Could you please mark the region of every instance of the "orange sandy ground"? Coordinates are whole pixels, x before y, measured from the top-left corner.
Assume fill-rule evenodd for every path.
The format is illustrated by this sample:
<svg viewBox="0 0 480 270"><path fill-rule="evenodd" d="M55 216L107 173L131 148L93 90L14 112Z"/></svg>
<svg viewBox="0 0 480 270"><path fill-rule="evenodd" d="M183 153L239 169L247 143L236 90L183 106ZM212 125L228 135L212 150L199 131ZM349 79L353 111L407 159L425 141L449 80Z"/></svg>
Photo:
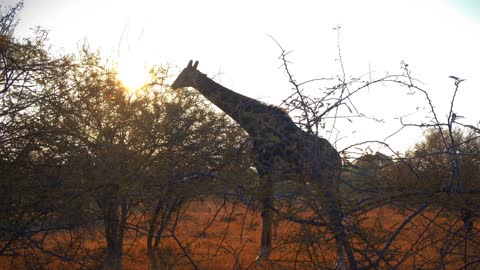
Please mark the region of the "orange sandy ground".
<svg viewBox="0 0 480 270"><path fill-rule="evenodd" d="M182 246L200 269L312 269L312 261L323 261L318 264L323 268L334 268L335 263L334 254L335 247L328 235L322 234L320 230L299 230L300 226L289 222L276 223L274 236L277 240L270 260L259 266L255 262L260 241L260 215L238 205L225 207L219 202L209 201L192 203L180 222L175 235ZM439 249L439 244L435 244L435 238L442 235L443 227L430 224L428 219L433 217L436 212L432 210L425 213L424 217L419 216L401 233L392 247L397 250L407 251L417 239L424 227L429 226L429 235L421 235L425 239L425 247L414 250L415 256L409 256L399 269L425 269L434 268L433 264L426 262L431 261L436 262L438 255L435 251ZM391 209L379 209L365 215L367 220L362 220L365 232L374 228L377 236L388 235L403 222L409 213L403 214ZM129 230L124 245L124 256L122 262L123 269L148 269L149 261L146 255L146 238ZM164 245L159 249L161 269L192 269L192 266L177 242L173 238L164 239ZM21 256L15 259L4 257L0 259L0 269L12 269L23 268ZM105 245L102 235L98 232L96 237L85 238L82 244L88 249L94 249ZM458 269L463 264L452 261L462 259L460 255L456 257L450 257L451 262L448 269ZM45 269L71 269L71 267L52 262ZM311 245L308 249L304 245L317 235L324 235L316 241L322 245ZM208 227L216 212L219 211L213 223ZM438 224L447 221L444 216L441 220L434 223ZM362 243L357 247L362 250ZM374 241L373 237L370 242Z"/></svg>

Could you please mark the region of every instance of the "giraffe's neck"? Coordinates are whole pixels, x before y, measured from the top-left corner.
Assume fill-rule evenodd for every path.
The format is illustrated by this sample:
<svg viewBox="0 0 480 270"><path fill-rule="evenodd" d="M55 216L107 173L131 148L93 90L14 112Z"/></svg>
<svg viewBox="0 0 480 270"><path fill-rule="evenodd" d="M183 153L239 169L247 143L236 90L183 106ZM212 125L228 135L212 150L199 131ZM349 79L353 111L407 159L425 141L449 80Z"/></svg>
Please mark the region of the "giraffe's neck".
<svg viewBox="0 0 480 270"><path fill-rule="evenodd" d="M278 108L266 104L256 100L237 93L217 83L203 74L199 74L196 81L193 86L196 89L204 96L228 115L242 127L248 133L253 136L256 136L259 132L265 128L269 128L278 127L279 124L285 120L291 122L291 120L285 112Z"/></svg>

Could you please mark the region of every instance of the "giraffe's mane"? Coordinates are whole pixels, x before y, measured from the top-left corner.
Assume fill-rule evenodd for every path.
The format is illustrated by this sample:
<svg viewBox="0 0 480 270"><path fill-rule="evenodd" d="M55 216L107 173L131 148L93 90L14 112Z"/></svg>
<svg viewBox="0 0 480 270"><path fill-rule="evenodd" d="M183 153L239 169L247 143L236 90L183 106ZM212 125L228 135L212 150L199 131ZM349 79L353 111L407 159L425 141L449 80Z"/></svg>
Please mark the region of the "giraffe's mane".
<svg viewBox="0 0 480 270"><path fill-rule="evenodd" d="M270 104L260 101L261 103L270 108L279 113L288 115L287 111L284 109L278 106Z"/></svg>
<svg viewBox="0 0 480 270"><path fill-rule="evenodd" d="M290 116L286 110L278 106L262 102L260 103L262 103L266 106L273 111L274 114L278 117L283 118L283 120L290 122L294 124L294 123Z"/></svg>

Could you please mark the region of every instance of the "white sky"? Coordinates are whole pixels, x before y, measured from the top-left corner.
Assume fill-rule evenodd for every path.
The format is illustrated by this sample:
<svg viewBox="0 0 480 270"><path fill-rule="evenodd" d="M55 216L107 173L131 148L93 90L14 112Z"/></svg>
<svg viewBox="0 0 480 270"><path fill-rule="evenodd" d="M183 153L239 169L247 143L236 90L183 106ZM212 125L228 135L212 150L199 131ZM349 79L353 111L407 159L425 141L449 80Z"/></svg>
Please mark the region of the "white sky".
<svg viewBox="0 0 480 270"><path fill-rule="evenodd" d="M294 51L288 56L292 63L291 67L299 81L320 77L330 77L340 74L337 47L337 32L331 29L341 25L341 48L347 77L356 77L373 70L378 76L384 72L399 73L402 59L408 63L415 77L421 80L425 89L429 90L439 109L448 106L453 88L453 80L447 77L451 75L466 79L459 94L456 112L466 117L465 122L476 124L479 120L477 106L480 95L480 0L387 0L273 1L245 0L241 1L189 0L152 1L144 0L26 0L17 34L25 36L31 27L40 26L50 30L50 40L56 50L72 52L86 39L94 49L100 49L105 56L118 61L125 80L129 80L126 73L135 74L129 77L140 77L145 66L168 63L183 68L190 59L200 60L199 70L209 75L221 74L217 79L226 87L251 97L277 105L290 93L290 87L278 60L280 50L268 36L273 36L286 49ZM400 126L394 118L426 105L421 95L407 96L407 91L385 85L365 90L353 100L359 110L367 115L385 120L387 124L379 124L372 121L356 120L351 124L346 121L339 122L340 136L346 138L338 142L338 148L365 140L382 140ZM417 130L406 130L386 142L403 151L421 138ZM439 116L447 115L444 109ZM16 2L8 0L3 5Z"/></svg>

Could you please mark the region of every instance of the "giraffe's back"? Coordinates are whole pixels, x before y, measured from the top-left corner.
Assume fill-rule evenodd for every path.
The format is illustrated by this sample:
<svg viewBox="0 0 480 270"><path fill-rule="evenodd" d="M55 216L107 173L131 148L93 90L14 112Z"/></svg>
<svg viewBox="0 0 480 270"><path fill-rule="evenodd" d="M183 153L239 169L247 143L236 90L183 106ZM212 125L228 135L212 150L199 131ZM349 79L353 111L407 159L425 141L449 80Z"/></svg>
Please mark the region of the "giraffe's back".
<svg viewBox="0 0 480 270"><path fill-rule="evenodd" d="M266 171L272 172L283 178L301 178L296 180L302 182L316 182L323 185L331 185L333 181L337 180L341 167L341 158L336 150L326 139L306 133L298 128L293 129L287 129L282 134L272 133L267 136L254 138L253 151L259 172Z"/></svg>

